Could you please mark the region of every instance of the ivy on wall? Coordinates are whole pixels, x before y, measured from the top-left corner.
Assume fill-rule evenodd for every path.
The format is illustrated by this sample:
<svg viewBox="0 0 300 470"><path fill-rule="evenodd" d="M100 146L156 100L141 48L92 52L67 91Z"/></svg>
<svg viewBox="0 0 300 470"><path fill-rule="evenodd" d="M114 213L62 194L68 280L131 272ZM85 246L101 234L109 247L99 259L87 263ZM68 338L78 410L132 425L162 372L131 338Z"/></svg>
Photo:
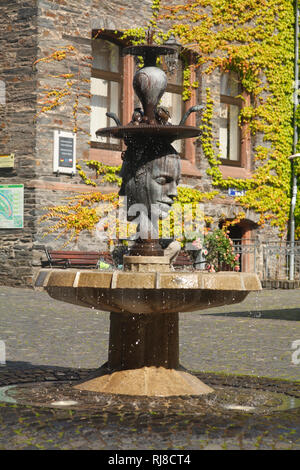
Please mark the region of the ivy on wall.
<svg viewBox="0 0 300 470"><path fill-rule="evenodd" d="M52 234L56 234L56 240L62 237L65 241L64 246L73 241L77 241L81 232L86 231L90 232L94 231L96 225L105 214L106 207L105 203L109 203L112 210L116 210L118 203L118 197L117 193L103 194L100 192L93 192L67 198L68 202L59 206L52 206L48 207L43 215L40 219L40 223L46 223L44 230L44 237Z"/></svg>
<svg viewBox="0 0 300 470"><path fill-rule="evenodd" d="M198 65L203 73L209 74L216 70L237 72L244 90L251 95L251 105L243 108L240 117L241 122L249 124L252 136L263 133L263 143L255 148L254 160L255 168L252 178L247 180L230 178L224 179L219 168L220 162L212 134L213 104L209 88L207 92L207 109L203 116L202 125L203 134L202 141L203 151L211 167L206 171L211 177L213 185L220 188L234 187L246 190L246 194L236 200L244 207L251 209L260 214L260 224L268 223L278 227L282 235L286 233L290 203L290 164L288 157L292 152L293 134L292 122L293 117L294 37L294 15L293 2L289 0L202 0L186 0L183 5L169 6L162 0L158 23L164 26L167 21L171 30L180 40L182 45L199 53Z"/></svg>
<svg viewBox="0 0 300 470"><path fill-rule="evenodd" d="M38 101L38 106L39 110L36 116L37 117L41 114L46 114L59 108L69 104L71 112L69 118L72 125L72 129L74 133L80 132L87 133L80 123L80 118L86 120L86 116L90 115L90 107L89 103L91 97L89 89L90 80L84 77L84 69L91 68L91 57L82 55L78 49L70 45L55 51L48 56L36 60L33 65L34 67L41 66L44 74L48 77L48 82L41 84L41 95ZM64 60L64 73L57 73L56 67L56 63Z"/></svg>
<svg viewBox="0 0 300 470"><path fill-rule="evenodd" d="M115 166L106 165L101 162L94 160L88 160L84 162L88 168L95 170L95 176L97 179L97 183L89 178L87 176L80 164L75 165L77 167L79 176L81 177L85 184L89 185L96 186L103 183L118 184L116 185L121 186L122 178L118 175L121 169L121 165Z"/></svg>
<svg viewBox="0 0 300 470"><path fill-rule="evenodd" d="M210 74L216 70L225 71L233 70L237 73L244 89L251 97L251 105L243 107L239 122L248 124L254 141L256 135L263 135L262 143L254 149L254 170L251 179L222 178L217 144L214 140L212 129L214 106L210 89L206 88L206 109L203 114L201 140L203 152L209 163L208 174L216 191L188 195L189 201L211 199L218 193L217 189L225 189L229 187L246 190L246 195L236 199L244 208L249 208L260 214L260 225L267 221L278 228L281 235L285 235L289 216L291 179L290 164L288 157L292 153L293 129L294 27L293 0L187 0L181 5L169 6L167 0L153 0L152 13L149 25L154 32L154 40L159 43L167 39L172 32L178 38L184 47L198 53L197 67L201 67L201 73ZM111 167L96 167L93 162L86 162L105 181L119 183L118 169ZM130 38L133 44L144 42L147 38L148 26L124 31L124 37ZM197 87L197 83L190 84L190 69L186 62L184 69L184 85L183 100L190 99L191 87ZM80 167L79 174L87 184L97 184L88 178ZM188 196L179 189L179 202ZM300 208L298 204L296 212L300 227Z"/></svg>

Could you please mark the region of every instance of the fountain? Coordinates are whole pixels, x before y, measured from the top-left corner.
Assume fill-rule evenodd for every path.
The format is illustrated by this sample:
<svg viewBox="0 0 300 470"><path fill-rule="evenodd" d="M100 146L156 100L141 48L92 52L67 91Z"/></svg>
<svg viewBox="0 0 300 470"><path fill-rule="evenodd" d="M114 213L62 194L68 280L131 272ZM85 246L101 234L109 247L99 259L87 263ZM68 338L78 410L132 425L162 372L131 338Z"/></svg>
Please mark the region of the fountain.
<svg viewBox="0 0 300 470"><path fill-rule="evenodd" d="M143 57L144 65L134 76L133 86L143 108L137 108L129 124L122 126L117 116L107 113L118 125L97 131L98 135L123 139L128 149L123 153L122 182L120 194L127 197L129 209L135 204L140 204L146 209L141 215L139 229L143 236L138 237L128 255L124 257L124 270L107 271L60 269L40 270L35 286L44 288L53 298L66 302L110 312L110 330L108 362L101 367L97 376L76 385L74 389L116 394L150 396L202 395L211 394L214 390L186 371L179 365L179 345L178 318L179 312L190 312L242 301L250 291L256 291L261 289L257 275L252 273L221 272L217 273L174 271L170 270L170 255L160 246L156 223L158 219L166 217L177 194L176 188L180 177L180 157L172 145L175 140L196 137L201 133L198 127L184 126L186 118L190 112L198 111L202 106L191 107L177 126L169 123L168 110L158 105L167 85L166 75L156 64L158 56L175 53L173 46L148 44L140 46L132 46L125 49L125 53Z"/></svg>

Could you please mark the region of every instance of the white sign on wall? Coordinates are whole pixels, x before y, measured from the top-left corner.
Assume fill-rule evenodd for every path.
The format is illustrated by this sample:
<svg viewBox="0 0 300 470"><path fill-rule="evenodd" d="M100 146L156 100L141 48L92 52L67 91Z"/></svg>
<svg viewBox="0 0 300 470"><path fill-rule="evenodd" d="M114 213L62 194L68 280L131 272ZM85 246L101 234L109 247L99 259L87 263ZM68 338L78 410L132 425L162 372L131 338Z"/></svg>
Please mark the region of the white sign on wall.
<svg viewBox="0 0 300 470"><path fill-rule="evenodd" d="M5 105L6 103L6 89L5 82L1 80L0 81L0 105Z"/></svg>
<svg viewBox="0 0 300 470"><path fill-rule="evenodd" d="M53 171L57 173L72 174L76 174L76 135L75 133L56 130L54 132L54 146L53 167Z"/></svg>

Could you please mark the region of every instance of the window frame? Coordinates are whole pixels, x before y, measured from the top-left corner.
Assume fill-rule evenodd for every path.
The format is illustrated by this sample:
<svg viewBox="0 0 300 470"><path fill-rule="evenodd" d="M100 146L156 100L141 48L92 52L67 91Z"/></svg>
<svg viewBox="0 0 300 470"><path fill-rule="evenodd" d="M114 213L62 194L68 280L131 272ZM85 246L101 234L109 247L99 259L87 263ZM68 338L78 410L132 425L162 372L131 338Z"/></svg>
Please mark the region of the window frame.
<svg viewBox="0 0 300 470"><path fill-rule="evenodd" d="M131 43L122 37L122 33L116 34L116 31L108 30L99 30L93 29L91 41L96 38L106 40L116 44L119 48L119 52L121 59L119 64L121 85L120 90L121 94L120 98L120 119L124 124L130 122L135 106L135 101L136 97L132 85L135 68L133 56L129 55L123 56L123 49ZM121 152L127 148L122 139L118 145L116 144L95 142L90 137L90 146L89 153L87 158L103 162L105 164L118 166L122 163L121 156ZM200 178L201 173L196 163L197 159L196 154L195 138L182 139L182 146L180 154L182 165L182 175ZM197 105L195 88L191 88L191 98L187 101L182 101L183 81L183 70L180 84L168 83L166 92L175 92L180 96L181 106L180 112L182 117L185 112L192 106ZM189 50L181 49L179 57L184 64L184 57L192 67L191 70L191 84L196 80L196 69L193 65L197 63L197 56ZM196 126L196 113L191 113L187 120L186 125ZM99 69L91 68L91 77L96 69L98 77ZM108 125L114 125L110 121ZM174 125L178 123L172 121Z"/></svg>
<svg viewBox="0 0 300 470"><path fill-rule="evenodd" d="M181 117L182 117L185 110L184 103L182 99L183 85L183 75L182 77L182 85L177 85L170 83L168 83L166 88L165 93L169 93L177 95L180 95L181 101ZM181 159L185 159L185 153L186 149L185 144L185 139L181 139L181 151L177 153L179 154ZM173 125L177 125L180 123L174 123L173 121ZM172 121L172 117L171 115L171 119ZM177 142L176 140L175 143Z"/></svg>
<svg viewBox="0 0 300 470"><path fill-rule="evenodd" d="M243 133L242 130L242 126L238 123L238 142L239 142L237 150L238 152L238 160L233 160L229 158L225 158L219 157L222 165L239 167L243 167L242 143L242 137ZM239 110L239 116L243 106L243 99L239 97L235 96L225 95L220 93L220 107L222 103L223 104L238 106ZM220 130L221 126L219 124L219 140L220 138ZM230 127L228 127L228 135L230 135ZM230 155L230 146L228 146L229 150L228 154ZM221 75L222 77L222 73L231 73L229 72L222 72ZM230 122L228 117L227 119L230 126ZM242 91L238 94L241 95ZM221 118L219 114L219 119ZM239 83L241 86L240 80ZM221 79L220 82L221 85Z"/></svg>
<svg viewBox="0 0 300 470"><path fill-rule="evenodd" d="M92 41L99 39L115 44L118 48L119 54L119 71L115 72L102 70L91 66L91 78L96 78L100 79L107 80L108 84L108 110L110 106L110 92L111 82L117 82L119 86L120 97L119 106L119 111L118 116L121 122L123 117L123 88L124 66L122 58L122 50L123 46L116 40L107 35L102 34L92 37ZM122 144L121 139L118 143L104 142L100 142L93 140L91 135L90 146L91 148L118 151L122 151ZM107 117L107 127L109 127L113 124L110 123L111 119Z"/></svg>
<svg viewBox="0 0 300 470"><path fill-rule="evenodd" d="M166 89L164 93L169 93L173 94L178 95L180 96L181 108L181 119L186 109L186 107L184 102L182 98L183 88L183 81L184 59L185 58L181 57L182 52L181 50L178 54L177 61L179 62L180 61L182 65L181 70L180 84L172 83L169 79L168 73L167 73L165 68L167 67L167 66L164 60L164 57L162 57L164 66L162 68L165 72L168 80ZM186 158L186 152L185 139L181 139L181 151L177 153L179 154L181 159L185 160ZM179 124L179 123L172 122L174 126ZM171 117L171 122L172 120L172 115Z"/></svg>

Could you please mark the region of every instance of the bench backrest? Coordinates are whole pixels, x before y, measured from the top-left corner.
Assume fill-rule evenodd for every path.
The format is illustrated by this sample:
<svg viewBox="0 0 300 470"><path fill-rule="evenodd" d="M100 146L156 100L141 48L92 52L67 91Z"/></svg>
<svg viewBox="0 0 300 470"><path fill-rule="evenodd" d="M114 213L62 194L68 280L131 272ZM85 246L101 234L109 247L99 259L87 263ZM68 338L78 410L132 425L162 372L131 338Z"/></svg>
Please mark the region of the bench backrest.
<svg viewBox="0 0 300 470"><path fill-rule="evenodd" d="M100 252L86 252L76 251L72 251L52 250L54 251L49 250L48 252L52 259L75 259L73 258L80 259L80 258L87 259L96 259L98 260L100 256Z"/></svg>
<svg viewBox="0 0 300 470"><path fill-rule="evenodd" d="M112 255L108 252L87 251L61 250L46 250L49 261L64 260L68 261L70 265L71 264L87 264L96 265L100 258L101 259L111 264L113 263Z"/></svg>

